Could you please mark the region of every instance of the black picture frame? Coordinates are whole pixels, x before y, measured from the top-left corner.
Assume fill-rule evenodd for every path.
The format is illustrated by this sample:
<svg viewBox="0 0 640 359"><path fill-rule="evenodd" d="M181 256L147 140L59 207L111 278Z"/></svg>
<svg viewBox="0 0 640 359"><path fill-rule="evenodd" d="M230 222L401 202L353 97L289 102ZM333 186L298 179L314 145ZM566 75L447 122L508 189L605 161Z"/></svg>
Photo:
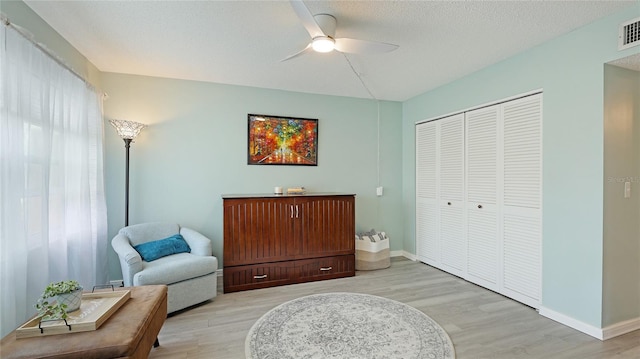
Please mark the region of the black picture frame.
<svg viewBox="0 0 640 359"><path fill-rule="evenodd" d="M318 166L318 119L254 114L248 114L247 161L248 165L278 165L301 166Z"/></svg>

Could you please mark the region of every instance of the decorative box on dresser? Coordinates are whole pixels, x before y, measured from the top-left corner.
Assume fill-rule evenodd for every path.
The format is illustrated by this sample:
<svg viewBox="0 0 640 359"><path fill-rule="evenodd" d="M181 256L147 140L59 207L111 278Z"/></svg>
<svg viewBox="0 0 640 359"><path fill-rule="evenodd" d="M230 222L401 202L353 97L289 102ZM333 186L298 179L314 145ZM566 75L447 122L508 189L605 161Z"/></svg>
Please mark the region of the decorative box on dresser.
<svg viewBox="0 0 640 359"><path fill-rule="evenodd" d="M312 193L300 195L242 194L236 195L223 195L224 219L224 293L289 284L353 276L355 275L355 195L338 193Z"/></svg>

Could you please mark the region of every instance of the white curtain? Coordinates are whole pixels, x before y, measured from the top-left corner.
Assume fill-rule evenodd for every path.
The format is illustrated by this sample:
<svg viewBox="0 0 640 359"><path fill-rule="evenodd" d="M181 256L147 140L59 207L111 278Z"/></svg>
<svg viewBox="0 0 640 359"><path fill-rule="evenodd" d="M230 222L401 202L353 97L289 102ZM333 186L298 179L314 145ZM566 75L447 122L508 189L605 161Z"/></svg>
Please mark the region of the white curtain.
<svg viewBox="0 0 640 359"><path fill-rule="evenodd" d="M76 278L86 289L107 281L107 233L106 208L103 180L103 139L102 96L94 89L46 54L13 28L2 25L0 37L0 294L1 336L5 335L23 323L35 313L34 303L49 282Z"/></svg>

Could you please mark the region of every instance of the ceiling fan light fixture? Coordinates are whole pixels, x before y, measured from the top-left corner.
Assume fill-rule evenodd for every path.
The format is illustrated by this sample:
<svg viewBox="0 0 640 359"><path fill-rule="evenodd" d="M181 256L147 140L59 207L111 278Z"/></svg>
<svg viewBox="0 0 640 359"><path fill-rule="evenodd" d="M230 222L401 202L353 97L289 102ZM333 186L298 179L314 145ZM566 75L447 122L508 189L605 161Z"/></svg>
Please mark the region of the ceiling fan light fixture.
<svg viewBox="0 0 640 359"><path fill-rule="evenodd" d="M328 36L321 36L314 38L312 42L312 47L314 51L319 52L325 53L333 51L335 47L335 40L332 38Z"/></svg>

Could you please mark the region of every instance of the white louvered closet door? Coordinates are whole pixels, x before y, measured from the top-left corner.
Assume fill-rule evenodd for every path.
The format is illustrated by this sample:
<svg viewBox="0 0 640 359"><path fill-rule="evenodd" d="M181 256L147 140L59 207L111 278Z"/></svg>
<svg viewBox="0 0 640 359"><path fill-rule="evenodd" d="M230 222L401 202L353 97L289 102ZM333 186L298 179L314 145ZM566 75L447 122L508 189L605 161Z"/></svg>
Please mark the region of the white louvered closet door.
<svg viewBox="0 0 640 359"><path fill-rule="evenodd" d="M503 233L502 244L503 266L502 277L504 294L522 302L537 308L541 297L541 195L542 191L541 172L542 147L541 140L542 95L539 94L504 103L504 157L503 214L502 219Z"/></svg>
<svg viewBox="0 0 640 359"><path fill-rule="evenodd" d="M493 290L499 290L499 282L498 203L498 189L500 185L498 169L499 157L499 136L498 127L500 105L495 105L466 113L466 203L467 225L467 272L466 279Z"/></svg>
<svg viewBox="0 0 640 359"><path fill-rule="evenodd" d="M416 253L418 260L435 266L439 263L438 222L437 181L437 148L439 140L437 136L437 126L436 122L429 122L416 125L416 247Z"/></svg>
<svg viewBox="0 0 640 359"><path fill-rule="evenodd" d="M539 308L541 295L541 226L542 94L537 94L470 111L416 126L416 194L417 198L416 251L419 260L505 295L535 308Z"/></svg>
<svg viewBox="0 0 640 359"><path fill-rule="evenodd" d="M464 114L459 114L438 121L440 138L438 162L439 175L438 175L440 212L439 217L439 224L440 261L443 269L459 276L463 276L465 271L467 254L466 247L464 209Z"/></svg>

